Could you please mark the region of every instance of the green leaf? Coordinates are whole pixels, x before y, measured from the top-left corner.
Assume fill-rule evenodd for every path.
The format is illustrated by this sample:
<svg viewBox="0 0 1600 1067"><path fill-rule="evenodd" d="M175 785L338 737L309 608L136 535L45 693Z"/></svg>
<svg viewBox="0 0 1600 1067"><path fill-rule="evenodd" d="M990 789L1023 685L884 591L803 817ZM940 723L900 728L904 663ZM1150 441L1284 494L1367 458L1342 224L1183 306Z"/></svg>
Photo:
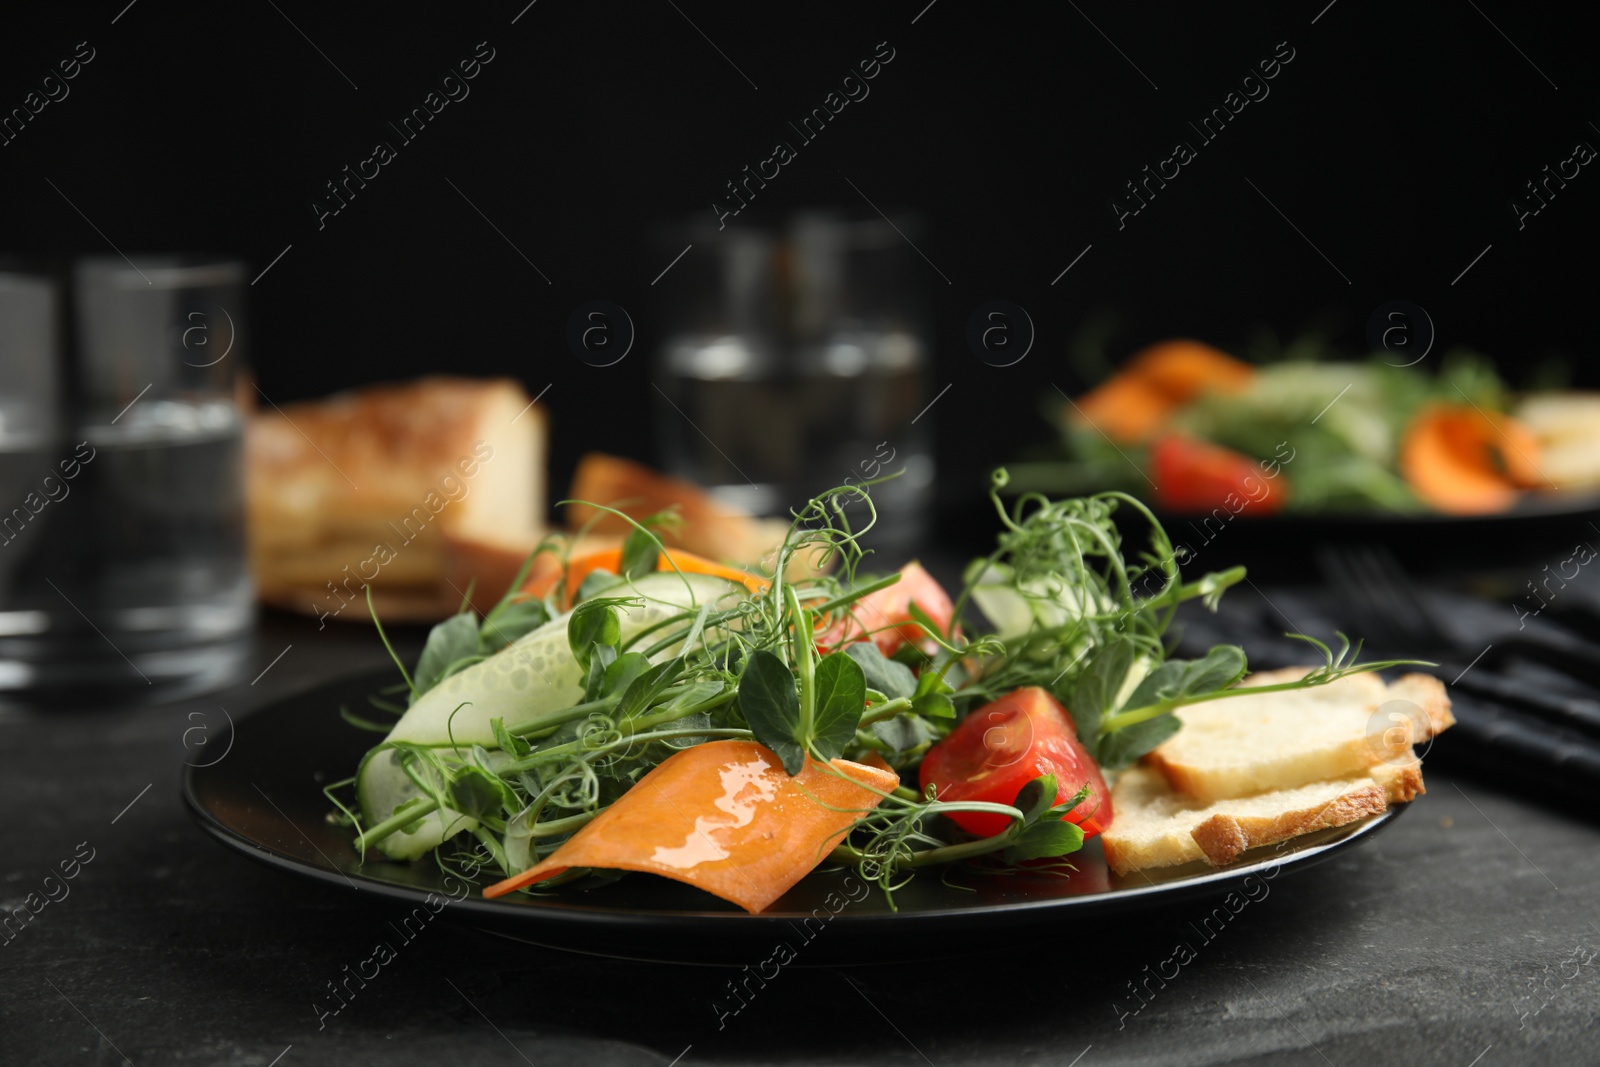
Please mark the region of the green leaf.
<svg viewBox="0 0 1600 1067"><path fill-rule="evenodd" d="M721 693L725 683L716 679L693 682L675 697L661 706L662 712L673 712L700 704Z"/></svg>
<svg viewBox="0 0 1600 1067"><path fill-rule="evenodd" d="M925 667L929 662L929 657L915 644L908 642L899 646L890 657L891 661L915 669Z"/></svg>
<svg viewBox="0 0 1600 1067"><path fill-rule="evenodd" d="M617 707L616 718L620 721L634 717L642 713L658 699L661 693L675 681L684 668L683 659L672 659L656 665L640 673L628 686Z"/></svg>
<svg viewBox="0 0 1600 1067"><path fill-rule="evenodd" d="M866 685L863 669L856 660L843 652L834 652L822 658L816 667L814 686L816 704L813 742L818 753L825 759L832 759L840 755L853 740L864 709Z"/></svg>
<svg viewBox="0 0 1600 1067"><path fill-rule="evenodd" d="M1005 849L1004 858L1007 862L1014 863L1049 857L1056 857L1074 853L1082 847L1084 836L1081 827L1063 820L1047 819L1026 827L1011 846Z"/></svg>
<svg viewBox="0 0 1600 1067"><path fill-rule="evenodd" d="M491 612L484 620L479 633L478 648L479 654L488 655L498 651L548 622L550 617L545 605L539 599L524 599L504 603Z"/></svg>
<svg viewBox="0 0 1600 1067"><path fill-rule="evenodd" d="M844 651L862 667L867 687L877 690L891 699L912 696L916 688L916 678L909 667L884 657L874 642L860 642L849 645Z"/></svg>
<svg viewBox="0 0 1600 1067"><path fill-rule="evenodd" d="M630 533L624 543L621 560L621 575L626 578L635 579L656 571L660 554L656 536L643 527L636 527Z"/></svg>
<svg viewBox="0 0 1600 1067"><path fill-rule="evenodd" d="M431 630L414 672L415 698L430 689L450 673L452 665L478 654L478 625L475 617L467 613L460 613L435 625Z"/></svg>
<svg viewBox="0 0 1600 1067"><path fill-rule="evenodd" d="M515 758L525 757L533 747L525 740L512 734L505 728L503 719L497 717L490 720L490 727L495 737L498 748Z"/></svg>
<svg viewBox="0 0 1600 1067"><path fill-rule="evenodd" d="M1045 774L1031 780L1022 787L1013 802L1013 806L1022 811L1025 823L1032 823L1037 821L1055 805L1058 793L1057 780L1053 774Z"/></svg>
<svg viewBox="0 0 1600 1067"><path fill-rule="evenodd" d="M649 659L641 653L631 652L619 657L607 667L598 696L603 697L626 691L631 684L642 674L650 668Z"/></svg>
<svg viewBox="0 0 1600 1067"><path fill-rule="evenodd" d="M402 815L411 810L424 807L428 802L426 797L417 796L406 800L396 807L393 813L394 816ZM420 813L417 819L398 827L397 833L408 833L415 832L422 824L422 820L437 809L432 809L428 811Z"/></svg>
<svg viewBox="0 0 1600 1067"><path fill-rule="evenodd" d="M620 619L613 599L586 602L574 610L568 621L568 638L571 651L581 666L587 669L593 649L596 645L617 646L621 637Z"/></svg>
<svg viewBox="0 0 1600 1067"><path fill-rule="evenodd" d="M477 764L466 764L452 770L452 776L447 789L451 808L475 819L499 813L509 804L517 804L514 794L499 776Z"/></svg>
<svg viewBox="0 0 1600 1067"><path fill-rule="evenodd" d="M954 719L956 713L954 704L948 695L954 690L937 671L925 670L917 679L916 689L912 695L913 708L919 713L930 718Z"/></svg>
<svg viewBox="0 0 1600 1067"><path fill-rule="evenodd" d="M585 702L599 699L605 689L606 673L618 658L616 647L609 645L592 645L588 662L583 697Z"/></svg>
<svg viewBox="0 0 1600 1067"><path fill-rule="evenodd" d="M587 600L610 588L621 583L624 579L602 568L596 568L587 575L579 586L575 600L579 602Z"/></svg>
<svg viewBox="0 0 1600 1067"><path fill-rule="evenodd" d="M1136 658L1136 645L1130 640L1121 636L1095 651L1084 665L1070 691L1063 700L1076 726L1080 742L1092 746L1099 733L1099 724L1103 716L1118 710L1113 704Z"/></svg>
<svg viewBox="0 0 1600 1067"><path fill-rule="evenodd" d="M698 734L661 739L658 743L672 749L681 750L706 742L709 738ZM704 713L696 713L674 721L674 727L678 729L711 728L712 724L709 716Z"/></svg>
<svg viewBox="0 0 1600 1067"><path fill-rule="evenodd" d="M1158 746L1177 732L1181 724L1173 714L1165 714L1153 719L1102 735L1096 748L1091 748L1103 769L1120 769L1129 766L1142 756Z"/></svg>
<svg viewBox="0 0 1600 1067"><path fill-rule="evenodd" d="M914 713L906 712L889 719L871 724L870 730L878 739L891 746L897 753L909 751L923 744L937 740L941 736L939 731L925 719Z"/></svg>
<svg viewBox="0 0 1600 1067"><path fill-rule="evenodd" d="M1158 667L1143 679L1125 703L1126 708L1135 709L1162 702L1181 702L1188 698L1228 688L1242 678L1247 668L1245 653L1237 646L1220 645L1212 648L1201 660L1170 660Z"/></svg>
<svg viewBox="0 0 1600 1067"><path fill-rule="evenodd" d="M740 678L738 697L740 708L757 741L776 752L790 776L803 770L807 739L801 736L800 707L794 674L775 654L764 650L755 650L749 654Z"/></svg>

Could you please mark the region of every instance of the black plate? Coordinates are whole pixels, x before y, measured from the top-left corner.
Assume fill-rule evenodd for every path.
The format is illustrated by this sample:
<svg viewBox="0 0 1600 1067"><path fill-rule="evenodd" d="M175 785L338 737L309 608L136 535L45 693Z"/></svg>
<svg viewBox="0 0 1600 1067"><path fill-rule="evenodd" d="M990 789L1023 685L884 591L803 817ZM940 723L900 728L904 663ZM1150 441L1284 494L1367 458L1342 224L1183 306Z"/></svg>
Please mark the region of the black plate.
<svg viewBox="0 0 1600 1067"><path fill-rule="evenodd" d="M365 697L393 679L386 672L325 685L275 703L238 722L224 754L184 773L183 796L200 826L224 844L284 872L413 907L421 923L437 912L499 934L553 948L637 959L744 965L762 961L783 941L795 950L796 964L902 959L984 950L1028 928L1162 906L1184 900L1259 889L1246 878L1266 879L1307 866L1360 843L1395 818L1403 806L1365 820L1246 854L1226 869L1195 865L1121 878L1108 871L1096 841L1074 858L1078 871L1070 876L982 876L955 870L948 886L936 871L920 875L896 896L897 912L849 870L815 871L763 914L752 915L692 887L638 873L596 888L489 900L465 895L463 884L443 875L431 861L407 864L357 857L349 830L329 825L322 784L349 776L376 736L356 729L339 718L338 706L365 707Z"/></svg>

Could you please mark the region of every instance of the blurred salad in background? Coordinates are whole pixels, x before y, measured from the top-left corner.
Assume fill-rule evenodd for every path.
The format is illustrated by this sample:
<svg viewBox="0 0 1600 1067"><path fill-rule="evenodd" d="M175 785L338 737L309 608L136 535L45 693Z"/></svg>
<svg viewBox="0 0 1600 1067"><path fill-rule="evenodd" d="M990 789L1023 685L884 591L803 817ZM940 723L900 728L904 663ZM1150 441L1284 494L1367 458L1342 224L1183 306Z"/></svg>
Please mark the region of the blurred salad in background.
<svg viewBox="0 0 1600 1067"><path fill-rule="evenodd" d="M1052 395L1046 399L1046 415L1060 431L1060 443L1010 466L1013 489L1055 493L1118 489L1144 497L1171 514L1201 514L1222 506L1235 513L1362 511L1413 513L1489 514L1513 508L1526 492L1600 488L1600 394L1544 393L1515 398L1487 358L1461 348L1445 355L1435 371L1421 366L1397 366L1378 356L1363 360L1342 359L1326 342L1308 338L1288 347L1282 360L1257 366L1197 340L1173 339L1141 349L1094 389L1078 396Z"/></svg>

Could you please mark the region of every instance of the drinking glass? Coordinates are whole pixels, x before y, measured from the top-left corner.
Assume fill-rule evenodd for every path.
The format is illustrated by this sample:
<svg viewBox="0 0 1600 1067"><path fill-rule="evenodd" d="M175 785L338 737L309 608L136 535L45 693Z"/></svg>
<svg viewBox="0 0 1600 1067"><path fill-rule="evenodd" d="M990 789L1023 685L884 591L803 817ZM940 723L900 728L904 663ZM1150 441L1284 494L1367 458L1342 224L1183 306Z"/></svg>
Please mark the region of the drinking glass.
<svg viewBox="0 0 1600 1067"><path fill-rule="evenodd" d="M163 698L237 677L248 654L254 599L245 556L243 418L236 391L245 357L242 264L200 257L140 256L135 263L112 257L83 260L73 270L72 355L67 375L67 404L57 432L29 438L49 444L16 449L29 457L7 477L26 493L27 522L0 553L7 554L3 617L14 621L0 640L0 691L26 691L30 698L107 693L113 699Z"/></svg>
<svg viewBox="0 0 1600 1067"><path fill-rule="evenodd" d="M698 481L718 497L760 515L782 515L828 487L866 482L900 470L900 476L871 490L879 518L869 542L885 552L909 548L922 537L933 481L931 418L922 418L928 345L923 288L904 237L885 220L808 211L779 231L704 228L689 236L695 246L681 265L672 307L662 309L669 328L658 363L659 385L669 401L657 415L663 454L672 473ZM857 501L847 509L854 524L865 522L865 507Z"/></svg>

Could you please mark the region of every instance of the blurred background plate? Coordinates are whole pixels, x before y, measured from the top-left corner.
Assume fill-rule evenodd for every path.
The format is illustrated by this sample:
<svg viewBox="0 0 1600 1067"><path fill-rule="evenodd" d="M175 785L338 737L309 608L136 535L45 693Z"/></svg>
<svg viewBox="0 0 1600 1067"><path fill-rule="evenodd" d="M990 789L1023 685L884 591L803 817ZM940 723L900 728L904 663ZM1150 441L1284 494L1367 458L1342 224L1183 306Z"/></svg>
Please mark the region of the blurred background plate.
<svg viewBox="0 0 1600 1067"><path fill-rule="evenodd" d="M1405 809L1403 805L1357 823L1301 837L1278 849L1257 849L1221 870L1195 865L1120 878L1107 869L1096 841L1077 856L1072 876L979 876L963 869L922 874L896 896L897 911L850 870L821 870L807 877L767 912L754 916L684 884L633 875L589 890L569 888L548 895L484 900L474 895L448 906L442 914L511 938L569 951L647 960L742 965L768 958L779 941L790 945L802 965L927 958L987 950L1040 927L1262 889L1260 882L1332 856L1371 837ZM385 671L320 686L268 706L236 724L229 758L186 769L182 792L197 823L224 845L291 875L411 907L462 895L461 884L428 863L405 864L373 859L363 864L351 844L351 830L330 824L322 785L349 774L376 736L348 725L338 714L339 705L362 706L367 696L393 680Z"/></svg>
<svg viewBox="0 0 1600 1067"><path fill-rule="evenodd" d="M1207 528L1203 517L1155 512L1176 547L1187 543L1196 553L1194 568L1215 570L1236 564L1249 565L1253 578L1274 581L1302 580L1314 573L1309 563L1319 548L1382 545L1413 573L1476 570L1567 555L1575 542L1596 536L1600 523L1600 493L1529 495L1507 512L1469 516L1434 513L1281 513L1256 517L1243 512L1221 527L1214 519ZM1129 521L1124 529L1135 534L1137 524Z"/></svg>

